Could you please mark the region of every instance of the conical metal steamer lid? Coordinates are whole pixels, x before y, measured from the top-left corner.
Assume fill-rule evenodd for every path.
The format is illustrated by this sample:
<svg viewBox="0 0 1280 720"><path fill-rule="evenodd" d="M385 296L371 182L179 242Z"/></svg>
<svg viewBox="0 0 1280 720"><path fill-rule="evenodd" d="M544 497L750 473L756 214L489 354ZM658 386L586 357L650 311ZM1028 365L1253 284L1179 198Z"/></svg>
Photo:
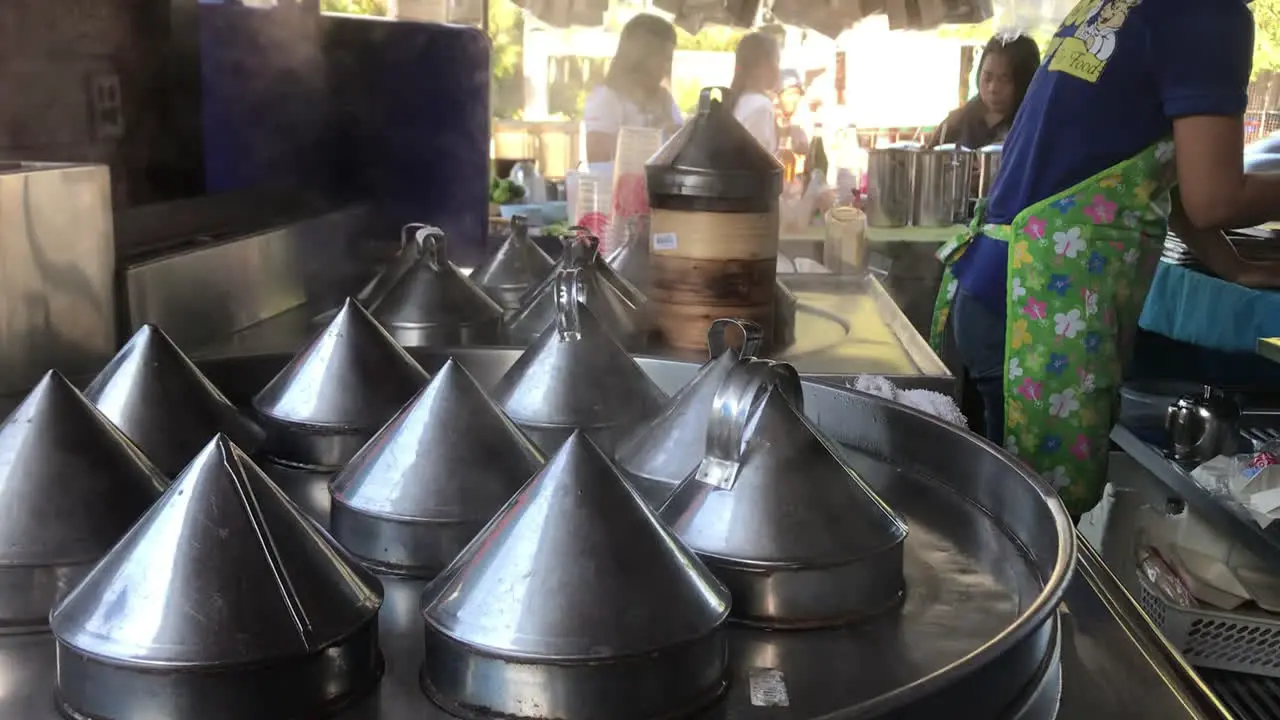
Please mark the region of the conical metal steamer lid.
<svg viewBox="0 0 1280 720"><path fill-rule="evenodd" d="M507 336L510 341L519 345L529 344L554 323L556 280L565 270L581 270L583 290L580 296L599 322L625 347L632 350L644 349L651 324L647 314L647 302L634 287L613 272L599 255L597 238L580 228L573 228L566 237L564 251L552 272L541 284L528 292L521 301L521 307L507 318Z"/></svg>
<svg viewBox="0 0 1280 720"><path fill-rule="evenodd" d="M72 590L164 491L169 480L114 426L60 374L50 370L0 426L0 634L45 629L51 609L63 595Z"/></svg>
<svg viewBox="0 0 1280 720"><path fill-rule="evenodd" d="M503 309L446 259L446 237L438 228L428 227L417 231L414 239L421 247L420 258L371 309L372 314L399 343L409 346L444 345L448 346L498 344L502 338Z"/></svg>
<svg viewBox="0 0 1280 720"><path fill-rule="evenodd" d="M649 720L687 716L711 703L724 691L728 648L721 628L729 609L729 593L658 518L586 434L575 433L542 470L516 495L444 574L428 587L422 598L427 640L422 676L425 693L449 712L464 717L576 720Z"/></svg>
<svg viewBox="0 0 1280 720"><path fill-rule="evenodd" d="M615 458L640 493L655 507L660 507L676 487L696 469L705 456L708 421L714 409L713 401L716 393L731 369L737 365L740 357L752 357L758 352L762 342L762 328L747 320L721 319L714 322L709 332L708 345L712 359L704 365L690 382L674 395L660 414L642 425L620 443ZM743 339L740 352L727 345L725 331L735 327Z"/></svg>
<svg viewBox="0 0 1280 720"><path fill-rule="evenodd" d="M649 220L647 216L627 217L624 229L624 238L622 244L607 257L606 262L609 268L622 280L641 293L648 292L650 283L650 239Z"/></svg>
<svg viewBox="0 0 1280 720"><path fill-rule="evenodd" d="M554 452L575 429L583 429L602 447L611 452L620 438L660 411L667 398L611 335L583 301L585 270L569 269L557 275L554 296L556 320L517 360L494 387L494 398L504 410L546 453Z"/></svg>
<svg viewBox="0 0 1280 720"><path fill-rule="evenodd" d="M427 383L429 376L353 299L348 299L338 314L252 401L268 435L262 450L273 462L318 470L338 470L396 413Z"/></svg>
<svg viewBox="0 0 1280 720"><path fill-rule="evenodd" d="M732 368L716 394L707 432L707 455L696 471L676 489L661 511L661 516L733 592L733 618L747 623L775 627L814 627L844 624L898 605L904 594L904 547L908 528L841 459L838 450L803 415L799 378L790 366L755 359Z"/></svg>
<svg viewBox="0 0 1280 720"><path fill-rule="evenodd" d="M84 396L145 452L168 477L176 476L210 439L221 431L249 453L256 452L263 440L263 431L214 387L163 331L150 324L141 327L87 388Z"/></svg>
<svg viewBox="0 0 1280 720"><path fill-rule="evenodd" d="M219 435L190 463L169 490L51 615L57 651L57 695L64 712L72 717L117 720L152 718L267 720L327 717L375 687L383 669L378 637L378 615L382 602L382 585L301 512L226 436Z"/></svg>
<svg viewBox="0 0 1280 720"><path fill-rule="evenodd" d="M527 218L519 215L512 218L510 231L506 239L494 254L470 274L470 279L504 310L517 310L520 306L520 300L529 289L538 285L550 275L554 262L529 238Z"/></svg>
<svg viewBox="0 0 1280 720"><path fill-rule="evenodd" d="M374 307L399 280L409 268L413 266L421 257L422 246L414 239L417 233L429 227L421 223L409 223L402 227L400 237L400 245L396 253L353 298L364 307ZM330 322L342 307L338 306L313 318L312 323L318 325L324 325Z"/></svg>
<svg viewBox="0 0 1280 720"><path fill-rule="evenodd" d="M336 539L368 566L381 572L431 578L445 568L522 485L544 465L545 456L485 393L465 369L451 358L422 392L388 423L334 479L329 489L332 495L331 531Z"/></svg>

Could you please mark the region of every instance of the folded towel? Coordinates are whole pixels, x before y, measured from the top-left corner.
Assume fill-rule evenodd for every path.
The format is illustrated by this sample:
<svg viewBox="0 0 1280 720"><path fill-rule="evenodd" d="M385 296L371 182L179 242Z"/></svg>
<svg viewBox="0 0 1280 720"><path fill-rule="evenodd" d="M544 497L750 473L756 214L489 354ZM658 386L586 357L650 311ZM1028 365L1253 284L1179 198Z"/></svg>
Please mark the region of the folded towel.
<svg viewBox="0 0 1280 720"><path fill-rule="evenodd" d="M871 375L860 375L855 377L850 385L855 390L903 404L963 428L967 428L967 420L957 404L952 398L942 393L924 389L902 390L884 377Z"/></svg>
<svg viewBox="0 0 1280 720"><path fill-rule="evenodd" d="M1280 336L1280 293L1247 288L1179 266L1161 262L1158 266L1139 321L1143 329L1180 341L1207 348L1230 352L1252 353L1259 338Z"/></svg>

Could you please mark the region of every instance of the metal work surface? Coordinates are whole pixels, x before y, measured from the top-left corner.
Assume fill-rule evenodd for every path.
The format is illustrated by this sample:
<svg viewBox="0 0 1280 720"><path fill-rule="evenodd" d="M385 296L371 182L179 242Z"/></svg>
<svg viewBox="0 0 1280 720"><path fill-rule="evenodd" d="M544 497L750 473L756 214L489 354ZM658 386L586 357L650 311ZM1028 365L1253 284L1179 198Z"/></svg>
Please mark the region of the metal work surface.
<svg viewBox="0 0 1280 720"><path fill-rule="evenodd" d="M953 395L956 389L954 377L874 278L827 275L800 275L781 278L782 282L795 293L799 301L796 319L796 343L770 356L792 364L803 376L840 383L861 373L887 376L900 386L931 389ZM194 358L295 351L317 331L312 319L335 306L336 299L322 302L310 302L240 331L223 340L204 345L183 345ZM705 359L697 354L659 349L650 349L643 354L699 362Z"/></svg>
<svg viewBox="0 0 1280 720"><path fill-rule="evenodd" d="M1163 450L1144 441L1127 428L1117 425L1111 433L1111 440L1151 473L1172 492L1186 502L1217 529L1242 545L1264 562L1280 571L1280 527L1262 528L1241 508L1230 505L1203 488L1183 468L1167 457Z"/></svg>
<svg viewBox="0 0 1280 720"><path fill-rule="evenodd" d="M96 371L117 348L114 281L115 255L112 238L110 176L105 165L74 165L0 162L0 295L3 312L0 329L0 395L31 387L51 366L72 375Z"/></svg>
<svg viewBox="0 0 1280 720"><path fill-rule="evenodd" d="M1179 666L1164 655L1124 611L1133 606L1102 588L1105 578L1087 553L1084 570L1067 586L1073 551L1063 514L1045 501L1048 491L986 443L898 405L810 381L803 388L807 416L843 449L844 458L887 503L903 514L911 529L906 548L907 600L897 612L836 631L775 632L730 626L730 687L723 700L702 716L720 720L875 717L891 711L895 717L942 717L963 706L975 717L1148 717L1220 717ZM386 596L379 620L387 670L376 694L338 716L350 720L443 720L448 717L422 695L417 674L424 651L420 605L423 583L383 577ZM0 716L48 720L58 717L53 700L53 642L48 634L0 638ZM289 360L285 353L266 356L212 359L199 363L208 378L241 407ZM414 351L412 355L433 373L451 356L489 388L520 354L514 350ZM641 366L666 393L691 379L696 364L642 358ZM1103 688L1120 678L1130 692L1108 697ZM1066 592L1066 613L1057 611L1062 591ZM934 450L926 455L911 452L922 445Z"/></svg>

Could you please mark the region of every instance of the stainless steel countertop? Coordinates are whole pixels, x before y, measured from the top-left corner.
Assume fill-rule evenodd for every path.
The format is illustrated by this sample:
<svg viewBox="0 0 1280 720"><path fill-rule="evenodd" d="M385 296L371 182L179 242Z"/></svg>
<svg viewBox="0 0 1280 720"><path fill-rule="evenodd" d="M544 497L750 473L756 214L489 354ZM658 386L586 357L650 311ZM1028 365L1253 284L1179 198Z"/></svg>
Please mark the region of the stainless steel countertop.
<svg viewBox="0 0 1280 720"><path fill-rule="evenodd" d="M1069 586L1062 611L1063 698L1058 718L1088 720L1159 718L1166 720L1232 717L1167 645L1091 550L1082 546L1076 575ZM421 632L405 630L420 623L417 604L422 585L413 581L386 580L387 600L382 612L383 642L389 661L380 696L342 713L341 720L444 720L449 717L424 701L418 686L416 665L422 655ZM0 636L0 717L27 720L62 720L52 700L55 680L54 643L50 634ZM742 717L783 720L791 716L787 708L752 708L754 712Z"/></svg>
<svg viewBox="0 0 1280 720"><path fill-rule="evenodd" d="M801 309L797 312L796 343L771 357L792 363L802 375L841 383L858 374L874 374L892 378L900 385L923 387L954 395L956 385L954 377L898 308L878 281L868 276L834 275L779 276L796 295ZM194 358L296 351L317 330L311 319L334 306L331 299L321 302L308 302L238 332L224 340L198 348L185 348ZM644 354L696 361L706 359L695 353L658 349Z"/></svg>

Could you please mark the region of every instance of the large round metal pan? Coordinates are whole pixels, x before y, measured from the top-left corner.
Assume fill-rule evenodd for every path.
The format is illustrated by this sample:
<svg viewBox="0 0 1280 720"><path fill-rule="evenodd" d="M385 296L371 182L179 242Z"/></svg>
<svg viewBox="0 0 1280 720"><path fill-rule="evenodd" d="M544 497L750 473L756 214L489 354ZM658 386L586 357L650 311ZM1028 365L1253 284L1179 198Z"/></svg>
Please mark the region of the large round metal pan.
<svg viewBox="0 0 1280 720"><path fill-rule="evenodd" d="M993 445L912 409L840 387L809 381L804 382L805 414L845 450L847 461L910 524L906 548L907 597L900 610L839 630L771 631L735 626L730 629L730 686L723 700L704 717L720 720L820 720L959 717L1046 720L1055 716L1060 685L1058 607L1076 557L1069 518L1049 487ZM338 716L343 720L445 720L449 716L428 700L417 683L425 646L418 608L422 582L386 577L386 599L379 622L388 671L374 696ZM28 720L54 719L52 640L46 635L0 640L0 669L22 667L25 680L18 692L0 692L0 716L14 710ZM234 401L244 406L290 359L284 354L203 359L196 364ZM421 348L410 351L431 372L452 356L490 388L519 355L518 349L484 348L449 350ZM663 390L674 392L695 374L698 364L641 357L638 362Z"/></svg>
<svg viewBox="0 0 1280 720"><path fill-rule="evenodd" d="M901 610L839 631L777 632L734 627L731 638L733 676L725 704L729 716L776 701L777 690L786 687L786 706L770 705L769 718L946 717L960 707L971 717L1001 717L1042 674L1046 659L1056 656L1055 612L1074 564L1074 537L1068 517L1048 485L1000 450L973 435L895 403L821 382L804 382L805 413L847 452L847 461L911 525L906 550L907 598ZM202 360L196 364L235 402L244 402L289 360L282 354ZM453 356L487 387L491 387L519 355L520 350L497 348L441 349L413 348L410 352L431 372ZM673 393L696 373L696 363L641 357L638 362L663 390Z"/></svg>

